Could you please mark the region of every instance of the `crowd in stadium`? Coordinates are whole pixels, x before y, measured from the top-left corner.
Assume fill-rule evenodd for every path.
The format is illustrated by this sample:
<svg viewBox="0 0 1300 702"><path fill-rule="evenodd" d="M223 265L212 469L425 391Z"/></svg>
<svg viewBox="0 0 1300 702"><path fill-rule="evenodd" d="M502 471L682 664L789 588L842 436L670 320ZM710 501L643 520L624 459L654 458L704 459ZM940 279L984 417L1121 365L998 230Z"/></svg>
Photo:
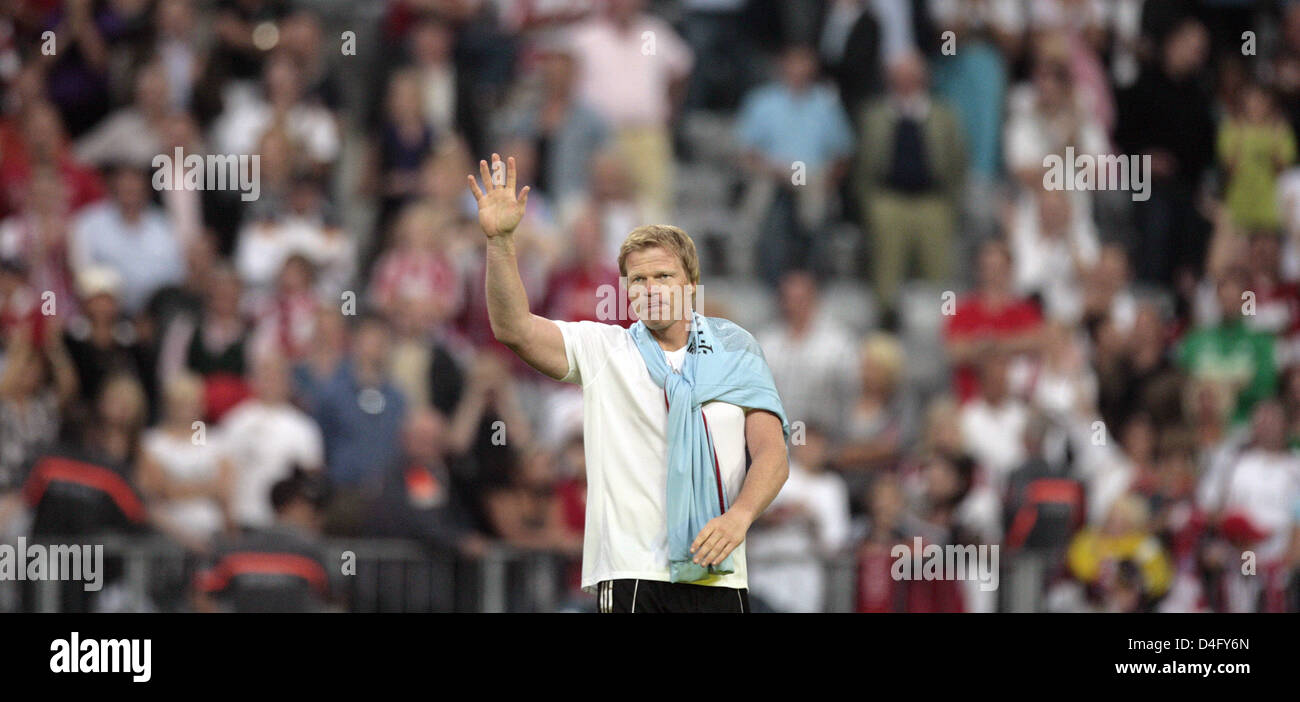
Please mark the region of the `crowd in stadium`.
<svg viewBox="0 0 1300 702"><path fill-rule="evenodd" d="M742 317L749 300L709 297L711 283L757 282L774 300L751 330L762 345L795 432L788 484L748 536L750 587L756 610L823 611L829 561L851 562L856 611L1300 611L1300 580L1300 1L1196 0L397 0L346 7L302 0L0 0L0 344L0 536L73 536L117 530L160 532L192 553L194 607L217 608L248 565L228 555L259 549L299 555L290 572L320 590L329 579L315 548L322 537L403 537L477 558L497 544L580 557L585 503L580 388L543 379L493 339L484 298L484 244L465 177L494 152L515 157L530 193L518 254L533 311L548 318L631 323L600 312L624 235L640 223L681 223L700 246L704 314ZM997 591L959 580L901 580L891 575L893 545L999 544L1002 573ZM158 188L156 155L259 154L257 199L233 189ZM1125 188L1048 189L1044 158L1070 153L1143 155ZM707 214L684 183L699 173L730 178ZM824 305L829 283L852 285L849 301ZM874 311L866 329L837 313L857 306ZM914 371L931 351L942 357L932 373Z"/></svg>

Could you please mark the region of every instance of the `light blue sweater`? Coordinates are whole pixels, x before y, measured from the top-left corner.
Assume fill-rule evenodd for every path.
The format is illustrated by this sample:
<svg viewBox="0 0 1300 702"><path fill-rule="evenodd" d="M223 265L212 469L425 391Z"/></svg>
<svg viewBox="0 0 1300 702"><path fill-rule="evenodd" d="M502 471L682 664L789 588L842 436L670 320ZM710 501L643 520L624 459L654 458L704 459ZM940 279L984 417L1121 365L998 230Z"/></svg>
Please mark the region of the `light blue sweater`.
<svg viewBox="0 0 1300 702"><path fill-rule="evenodd" d="M695 582L711 575L735 572L730 554L721 564L707 568L692 562L691 543L705 525L728 509L712 440L701 408L707 402L722 401L744 408L770 411L780 419L786 440L791 432L772 375L757 341L746 330L728 320L693 314L686 357L679 372L671 368L661 347L643 323L638 321L628 329L655 383L665 389L668 405L668 449L667 518L671 582Z"/></svg>

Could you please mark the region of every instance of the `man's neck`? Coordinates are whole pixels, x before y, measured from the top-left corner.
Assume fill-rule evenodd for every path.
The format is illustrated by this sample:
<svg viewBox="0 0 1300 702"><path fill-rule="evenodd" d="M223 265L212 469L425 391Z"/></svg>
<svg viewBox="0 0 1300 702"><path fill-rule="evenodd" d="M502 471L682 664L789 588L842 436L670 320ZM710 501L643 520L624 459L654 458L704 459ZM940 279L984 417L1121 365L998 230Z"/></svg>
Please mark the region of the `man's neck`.
<svg viewBox="0 0 1300 702"><path fill-rule="evenodd" d="M676 320L671 326L661 330L649 330L664 351L677 351L687 344L689 336L689 319Z"/></svg>

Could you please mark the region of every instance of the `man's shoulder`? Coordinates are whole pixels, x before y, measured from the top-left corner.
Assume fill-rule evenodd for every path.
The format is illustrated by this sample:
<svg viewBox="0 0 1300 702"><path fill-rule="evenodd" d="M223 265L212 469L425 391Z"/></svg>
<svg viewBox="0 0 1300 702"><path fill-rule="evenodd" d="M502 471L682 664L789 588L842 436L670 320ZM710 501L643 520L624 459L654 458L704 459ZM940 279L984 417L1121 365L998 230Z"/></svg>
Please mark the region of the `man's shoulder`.
<svg viewBox="0 0 1300 702"><path fill-rule="evenodd" d="M706 317L714 335L722 344L726 348L738 350L760 348L755 336L736 322L720 317Z"/></svg>
<svg viewBox="0 0 1300 702"><path fill-rule="evenodd" d="M628 330L617 324L608 324L608 322L585 320L550 320L566 334L575 334L591 338L614 339L626 336Z"/></svg>

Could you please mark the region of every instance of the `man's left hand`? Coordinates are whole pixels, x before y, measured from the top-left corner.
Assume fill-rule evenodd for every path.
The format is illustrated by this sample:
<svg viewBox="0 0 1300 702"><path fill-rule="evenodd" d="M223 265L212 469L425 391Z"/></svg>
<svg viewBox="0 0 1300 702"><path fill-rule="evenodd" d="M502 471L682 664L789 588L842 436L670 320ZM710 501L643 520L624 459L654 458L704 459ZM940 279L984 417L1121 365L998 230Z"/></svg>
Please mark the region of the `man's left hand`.
<svg viewBox="0 0 1300 702"><path fill-rule="evenodd" d="M733 511L729 511L711 520L698 534L691 547L694 563L705 566L718 565L739 545L743 542L751 522Z"/></svg>

